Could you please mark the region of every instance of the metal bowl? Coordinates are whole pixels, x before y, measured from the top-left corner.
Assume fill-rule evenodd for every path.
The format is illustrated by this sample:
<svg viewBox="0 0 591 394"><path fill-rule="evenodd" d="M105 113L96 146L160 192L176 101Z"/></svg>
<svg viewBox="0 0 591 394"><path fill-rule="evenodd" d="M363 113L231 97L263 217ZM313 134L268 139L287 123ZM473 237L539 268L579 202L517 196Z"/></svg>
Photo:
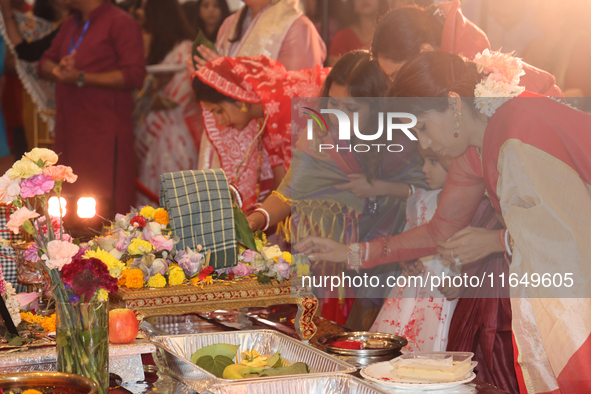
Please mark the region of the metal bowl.
<svg viewBox="0 0 591 394"><path fill-rule="evenodd" d="M98 391L98 386L94 381L82 376L73 374L56 372L19 372L21 373L0 374L0 388L5 390L8 389L34 389L46 393L89 394L96 394Z"/></svg>
<svg viewBox="0 0 591 394"><path fill-rule="evenodd" d="M344 332L337 334L329 334L319 338L318 343L323 350L336 356L340 359L353 365L358 368L362 368L368 365L379 362L388 361L400 355L400 349L408 344L405 338L392 334L369 332ZM359 350L351 349L345 349L328 345L334 341L359 341L363 343L364 348Z"/></svg>
<svg viewBox="0 0 591 394"><path fill-rule="evenodd" d="M408 342L405 338L391 334L371 332L346 332L338 334L331 334L321 337L318 342L330 353L339 354L349 356L381 356L393 354L399 352L402 347L406 346ZM335 341L358 341L363 343L363 349L358 350L354 349L345 349L328 345Z"/></svg>

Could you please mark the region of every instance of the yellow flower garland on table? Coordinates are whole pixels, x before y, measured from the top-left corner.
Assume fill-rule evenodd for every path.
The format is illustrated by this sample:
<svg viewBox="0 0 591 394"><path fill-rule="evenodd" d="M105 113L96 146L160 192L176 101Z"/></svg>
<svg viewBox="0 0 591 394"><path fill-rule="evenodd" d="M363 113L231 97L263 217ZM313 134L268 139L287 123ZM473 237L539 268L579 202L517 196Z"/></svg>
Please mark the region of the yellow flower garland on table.
<svg viewBox="0 0 591 394"><path fill-rule="evenodd" d="M45 332L56 332L56 315L52 314L51 316L47 317L40 315L35 315L30 312L21 312L20 314L22 320L32 324L40 324Z"/></svg>

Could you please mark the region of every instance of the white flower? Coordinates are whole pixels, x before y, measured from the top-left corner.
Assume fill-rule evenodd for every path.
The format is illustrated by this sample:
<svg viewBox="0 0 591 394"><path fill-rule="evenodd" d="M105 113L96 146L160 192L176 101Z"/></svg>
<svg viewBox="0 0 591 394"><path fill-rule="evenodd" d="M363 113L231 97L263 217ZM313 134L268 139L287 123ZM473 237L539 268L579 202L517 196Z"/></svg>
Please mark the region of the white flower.
<svg viewBox="0 0 591 394"><path fill-rule="evenodd" d="M500 106L509 100L525 91L524 87L519 86L520 76L525 74L522 65L521 60L510 55L497 52L491 52L488 49L476 55L473 62L477 64L479 72L488 73L487 77L475 86L474 94L476 107L484 114L489 117L493 115Z"/></svg>
<svg viewBox="0 0 591 394"><path fill-rule="evenodd" d="M12 179L5 173L0 179L0 203L6 204L10 203L16 199L19 195L20 191L20 178Z"/></svg>
<svg viewBox="0 0 591 394"><path fill-rule="evenodd" d="M7 308L10 314L14 324L16 326L21 323L20 308L20 304L16 296L16 292L11 283L7 282L5 283L6 289L4 297Z"/></svg>

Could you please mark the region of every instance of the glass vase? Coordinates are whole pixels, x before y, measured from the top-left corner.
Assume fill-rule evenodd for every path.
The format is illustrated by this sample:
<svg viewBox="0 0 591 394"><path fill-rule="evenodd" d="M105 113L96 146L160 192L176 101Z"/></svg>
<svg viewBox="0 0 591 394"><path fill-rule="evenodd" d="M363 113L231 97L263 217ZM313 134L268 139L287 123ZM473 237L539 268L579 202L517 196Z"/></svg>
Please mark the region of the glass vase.
<svg viewBox="0 0 591 394"><path fill-rule="evenodd" d="M72 373L84 376L91 379L97 383L99 387L98 393L105 394L109 392L109 360L108 319L107 302L97 302L72 304L68 302L56 302L57 307L56 338L58 355L57 366L59 372Z"/></svg>

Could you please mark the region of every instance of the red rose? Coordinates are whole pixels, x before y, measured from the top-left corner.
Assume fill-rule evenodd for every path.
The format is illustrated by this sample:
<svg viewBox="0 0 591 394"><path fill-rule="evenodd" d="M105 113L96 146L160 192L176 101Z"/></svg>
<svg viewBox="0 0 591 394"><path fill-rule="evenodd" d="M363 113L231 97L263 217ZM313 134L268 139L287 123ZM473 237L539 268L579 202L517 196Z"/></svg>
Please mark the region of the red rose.
<svg viewBox="0 0 591 394"><path fill-rule="evenodd" d="M199 274L199 281L205 280L214 270L212 266L206 266Z"/></svg>
<svg viewBox="0 0 591 394"><path fill-rule="evenodd" d="M142 216L138 215L131 219L130 224L135 227L142 228L146 226L146 221Z"/></svg>

